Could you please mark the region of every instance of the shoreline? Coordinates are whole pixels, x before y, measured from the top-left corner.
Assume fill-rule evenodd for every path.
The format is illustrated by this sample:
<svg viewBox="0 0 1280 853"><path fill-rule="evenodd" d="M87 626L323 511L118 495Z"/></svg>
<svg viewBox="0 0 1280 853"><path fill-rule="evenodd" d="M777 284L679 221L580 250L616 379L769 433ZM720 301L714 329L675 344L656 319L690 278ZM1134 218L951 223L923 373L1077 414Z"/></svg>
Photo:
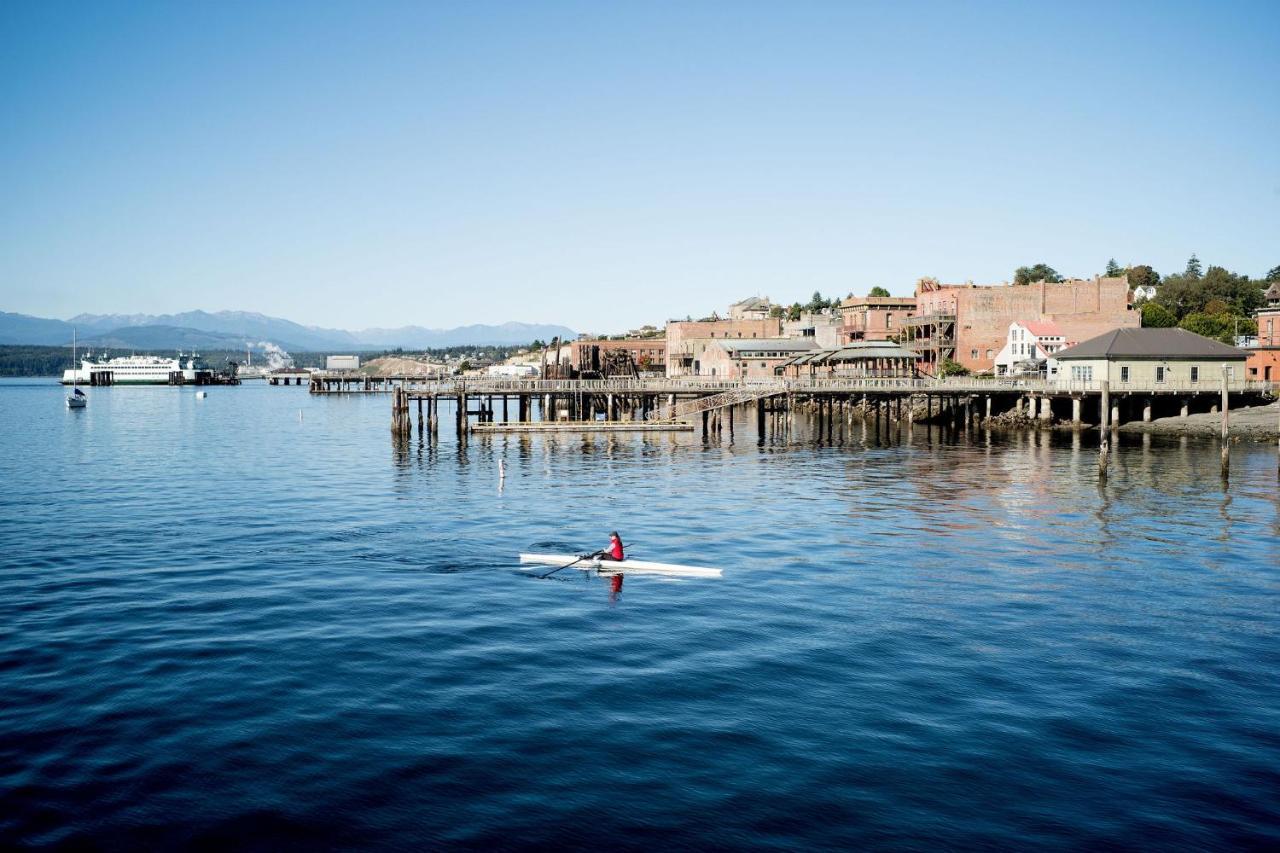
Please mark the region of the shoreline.
<svg viewBox="0 0 1280 853"><path fill-rule="evenodd" d="M1133 421L1120 425L1117 429L1122 432L1145 433L1157 435L1219 437L1221 432L1221 415L1217 413L1198 413L1183 417L1176 416L1157 419L1149 422ZM1280 401L1264 406L1243 407L1229 411L1228 433L1233 438L1260 441L1280 439Z"/></svg>

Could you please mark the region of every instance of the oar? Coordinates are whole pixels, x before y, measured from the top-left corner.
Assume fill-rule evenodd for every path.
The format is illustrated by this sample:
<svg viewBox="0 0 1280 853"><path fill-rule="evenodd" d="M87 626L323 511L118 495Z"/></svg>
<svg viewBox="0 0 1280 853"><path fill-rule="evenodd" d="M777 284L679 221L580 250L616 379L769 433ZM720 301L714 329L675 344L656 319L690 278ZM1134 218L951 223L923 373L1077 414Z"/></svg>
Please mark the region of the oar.
<svg viewBox="0 0 1280 853"><path fill-rule="evenodd" d="M590 554L580 556L573 561L537 577L544 579L562 570L573 566L585 560L598 556L601 552L598 551Z"/></svg>

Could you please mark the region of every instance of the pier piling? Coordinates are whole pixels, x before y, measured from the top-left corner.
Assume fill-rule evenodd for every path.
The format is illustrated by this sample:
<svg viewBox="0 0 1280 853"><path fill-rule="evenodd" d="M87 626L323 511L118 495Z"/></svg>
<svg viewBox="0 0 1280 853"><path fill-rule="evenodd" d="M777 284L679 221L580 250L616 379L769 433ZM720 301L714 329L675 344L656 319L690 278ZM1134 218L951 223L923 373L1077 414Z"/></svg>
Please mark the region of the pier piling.
<svg viewBox="0 0 1280 853"><path fill-rule="evenodd" d="M1222 367L1221 388L1221 472L1224 479L1229 476L1230 460L1229 427L1230 412L1228 391L1229 385L1229 366L1224 363Z"/></svg>
<svg viewBox="0 0 1280 853"><path fill-rule="evenodd" d="M1098 466L1098 477L1101 482L1106 482L1108 475L1108 458L1110 446L1110 430L1109 417L1111 413L1110 404L1110 382L1104 379L1101 383L1100 418L1100 440Z"/></svg>

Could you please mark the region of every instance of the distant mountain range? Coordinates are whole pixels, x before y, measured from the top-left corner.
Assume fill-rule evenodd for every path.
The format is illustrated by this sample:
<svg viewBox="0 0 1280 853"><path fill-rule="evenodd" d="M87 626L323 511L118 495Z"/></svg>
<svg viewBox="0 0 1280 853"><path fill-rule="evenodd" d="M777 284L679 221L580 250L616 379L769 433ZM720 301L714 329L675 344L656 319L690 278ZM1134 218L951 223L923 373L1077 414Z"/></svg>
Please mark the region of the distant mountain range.
<svg viewBox="0 0 1280 853"><path fill-rule="evenodd" d="M556 337L573 339L577 334L565 326L509 322L498 325L471 325L448 329L430 329L413 325L390 329L378 328L354 331L307 326L254 312L226 311L217 312L193 311L170 315L124 314L97 315L82 314L65 321L0 311L0 344L57 345L70 344L73 328L84 345L142 349L232 349L268 341L288 350L328 352L342 350L423 349L467 345L516 345Z"/></svg>

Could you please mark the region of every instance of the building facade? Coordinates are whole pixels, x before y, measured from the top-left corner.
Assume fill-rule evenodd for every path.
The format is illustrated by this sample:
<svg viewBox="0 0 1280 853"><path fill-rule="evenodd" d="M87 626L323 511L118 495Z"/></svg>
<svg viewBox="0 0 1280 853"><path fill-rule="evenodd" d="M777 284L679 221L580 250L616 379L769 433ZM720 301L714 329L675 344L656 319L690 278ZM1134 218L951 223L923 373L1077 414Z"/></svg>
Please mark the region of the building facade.
<svg viewBox="0 0 1280 853"><path fill-rule="evenodd" d="M1110 382L1112 390L1122 391L1127 388L1212 389L1220 387L1224 365L1232 378L1243 378L1248 352L1179 328L1127 328L1114 330L1067 348L1056 354L1057 381L1061 384Z"/></svg>
<svg viewBox="0 0 1280 853"><path fill-rule="evenodd" d="M839 309L842 319L842 327L840 331L841 343L848 343L861 340L892 340L901 335L907 320L915 315L917 300L913 297L849 297L841 303Z"/></svg>
<svg viewBox="0 0 1280 853"><path fill-rule="evenodd" d="M1271 285L1264 295L1267 301L1267 306L1259 310L1255 316L1258 328L1256 345L1250 348L1246 370L1248 378L1280 383L1280 282Z"/></svg>
<svg viewBox="0 0 1280 853"><path fill-rule="evenodd" d="M994 371L996 356L1006 343L1011 322L1035 321L1056 323L1068 339L1086 340L1113 329L1140 327L1140 313L1133 309L1127 278L1120 276L1050 283L1042 281L1026 285L979 286L971 284L943 284L933 279L923 279L916 285L916 314L907 321L905 344L920 355L922 372L935 375L939 365L948 358L979 374Z"/></svg>
<svg viewBox="0 0 1280 853"><path fill-rule="evenodd" d="M995 371L997 376L1006 376L1029 372L1028 365L1037 364L1035 372L1040 373L1039 366L1045 365L1054 354L1070 344L1057 323L1026 321L1010 323L1007 342L995 358Z"/></svg>
<svg viewBox="0 0 1280 853"><path fill-rule="evenodd" d="M700 376L711 378L734 380L751 379L770 379L776 377L778 368L799 354L818 349L812 339L798 338L739 339L718 339L704 351L700 360Z"/></svg>
<svg viewBox="0 0 1280 853"><path fill-rule="evenodd" d="M783 320L767 317L763 319L745 320L673 321L667 323L665 340L666 364L666 375L671 377L701 375L701 361L706 350L716 342L726 340L752 340L782 337Z"/></svg>
<svg viewBox="0 0 1280 853"><path fill-rule="evenodd" d="M819 348L832 348L838 346L841 342L842 319L838 312L803 312L798 320L787 320L783 322L782 336L794 338L811 338Z"/></svg>

